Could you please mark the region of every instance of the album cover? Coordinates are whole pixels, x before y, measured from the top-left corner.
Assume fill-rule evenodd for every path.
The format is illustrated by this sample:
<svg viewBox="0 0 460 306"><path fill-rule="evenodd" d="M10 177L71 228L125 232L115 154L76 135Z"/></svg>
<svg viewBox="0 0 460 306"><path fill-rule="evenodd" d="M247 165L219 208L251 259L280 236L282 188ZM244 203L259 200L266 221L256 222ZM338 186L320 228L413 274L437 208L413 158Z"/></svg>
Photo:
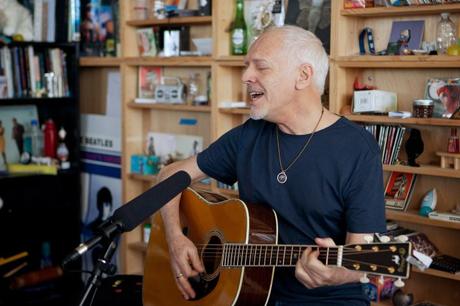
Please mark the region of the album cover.
<svg viewBox="0 0 460 306"><path fill-rule="evenodd" d="M155 99L155 90L156 86L160 84L162 75L162 68L153 66L139 66L138 85L138 98L142 98Z"/></svg>
<svg viewBox="0 0 460 306"><path fill-rule="evenodd" d="M137 43L140 57L141 56L155 56L157 55L157 51L155 35L153 28L141 28L136 30L137 38Z"/></svg>
<svg viewBox="0 0 460 306"><path fill-rule="evenodd" d="M385 204L386 208L405 211L409 203L410 199L415 183L416 175L412 173L408 173L392 172L389 178L387 185L385 189Z"/></svg>
<svg viewBox="0 0 460 306"><path fill-rule="evenodd" d="M397 42L402 39L407 40L409 49L413 50L416 49L420 49L422 41L424 30L424 20L413 20L409 21L393 21L392 26L389 42Z"/></svg>
<svg viewBox="0 0 460 306"><path fill-rule="evenodd" d="M434 104L433 117L446 118L454 117L452 116L460 107L460 78L431 78L427 80L425 92L425 98L433 100Z"/></svg>

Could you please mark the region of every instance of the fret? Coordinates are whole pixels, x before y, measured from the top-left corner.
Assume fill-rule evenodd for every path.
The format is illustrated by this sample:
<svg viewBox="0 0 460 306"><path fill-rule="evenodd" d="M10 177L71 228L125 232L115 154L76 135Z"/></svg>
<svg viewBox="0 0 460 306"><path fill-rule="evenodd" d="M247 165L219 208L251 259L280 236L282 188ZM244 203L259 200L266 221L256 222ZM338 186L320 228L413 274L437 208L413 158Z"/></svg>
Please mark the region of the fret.
<svg viewBox="0 0 460 306"><path fill-rule="evenodd" d="M272 266L273 266L273 261L272 263L273 259L273 247L275 246L271 245L270 248L270 256L269 260L270 258L269 265Z"/></svg>
<svg viewBox="0 0 460 306"><path fill-rule="evenodd" d="M280 263L279 254L280 248L278 245L277 249L276 260L277 264L275 265L279 265Z"/></svg>
<svg viewBox="0 0 460 306"><path fill-rule="evenodd" d="M267 266L266 260L267 250L268 246L265 246L264 257L264 266Z"/></svg>
<svg viewBox="0 0 460 306"><path fill-rule="evenodd" d="M331 248L327 247L326 258L325 263L326 267L329 263L329 249Z"/></svg>
<svg viewBox="0 0 460 306"><path fill-rule="evenodd" d="M284 247L283 257L283 261L282 265L285 266L286 264L285 258L286 256L286 245L282 246Z"/></svg>
<svg viewBox="0 0 460 306"><path fill-rule="evenodd" d="M234 244L230 245L229 262L229 266L232 266L233 255L234 249L234 245L232 245Z"/></svg>
<svg viewBox="0 0 460 306"><path fill-rule="evenodd" d="M243 265L246 266L247 264L247 253L248 245L244 245L243 250Z"/></svg>
<svg viewBox="0 0 460 306"><path fill-rule="evenodd" d="M242 258L241 255L242 246L240 243L237 247L237 266L241 266L241 262Z"/></svg>
<svg viewBox="0 0 460 306"><path fill-rule="evenodd" d="M261 256L262 258L261 254L262 250L262 246L261 245L259 249L258 260L258 264L260 267L261 263Z"/></svg>
<svg viewBox="0 0 460 306"><path fill-rule="evenodd" d="M294 246L291 246L290 260L290 264L288 265L292 266L293 252L294 254L293 249L294 251Z"/></svg>

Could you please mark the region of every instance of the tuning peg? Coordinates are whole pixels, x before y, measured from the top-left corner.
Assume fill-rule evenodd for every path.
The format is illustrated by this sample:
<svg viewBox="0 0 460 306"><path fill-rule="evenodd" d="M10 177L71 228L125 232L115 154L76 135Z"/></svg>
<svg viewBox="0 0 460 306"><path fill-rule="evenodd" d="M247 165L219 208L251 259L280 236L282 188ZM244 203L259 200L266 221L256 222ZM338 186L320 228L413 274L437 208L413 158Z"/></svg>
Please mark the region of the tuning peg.
<svg viewBox="0 0 460 306"><path fill-rule="evenodd" d="M370 282L369 278L368 278L366 273L365 272L361 278L360 277L360 282L364 284L368 283Z"/></svg>
<svg viewBox="0 0 460 306"><path fill-rule="evenodd" d="M402 278L398 278L394 283L394 284L397 288L401 288L404 287L405 283L400 279Z"/></svg>
<svg viewBox="0 0 460 306"><path fill-rule="evenodd" d="M364 239L367 243L372 243L374 239L372 235L366 235L365 234Z"/></svg>
<svg viewBox="0 0 460 306"><path fill-rule="evenodd" d="M400 235L395 238L395 239L400 242L403 243L404 243L408 241L408 237L405 235Z"/></svg>
<svg viewBox="0 0 460 306"><path fill-rule="evenodd" d="M380 242L385 243L391 242L389 241L391 240L389 236L386 236L384 235L379 237Z"/></svg>
<svg viewBox="0 0 460 306"><path fill-rule="evenodd" d="M382 274L379 278L378 283L382 285L384 284L384 277Z"/></svg>

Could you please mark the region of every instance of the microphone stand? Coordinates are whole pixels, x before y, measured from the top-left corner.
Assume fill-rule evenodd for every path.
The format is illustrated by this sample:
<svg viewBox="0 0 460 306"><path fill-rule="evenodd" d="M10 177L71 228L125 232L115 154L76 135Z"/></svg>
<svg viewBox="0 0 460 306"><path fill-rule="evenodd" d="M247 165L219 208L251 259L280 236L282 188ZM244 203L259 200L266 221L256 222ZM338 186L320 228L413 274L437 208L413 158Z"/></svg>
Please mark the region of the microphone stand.
<svg viewBox="0 0 460 306"><path fill-rule="evenodd" d="M84 306L91 292L93 293L89 306L91 306L95 295L100 285L100 280L103 274L111 275L115 274L116 270L116 266L110 262L117 247L117 244L114 239L107 244L105 250L104 255L98 259L96 266L94 268L90 278L88 279L85 290L80 301L79 306ZM94 293L92 291L94 287Z"/></svg>

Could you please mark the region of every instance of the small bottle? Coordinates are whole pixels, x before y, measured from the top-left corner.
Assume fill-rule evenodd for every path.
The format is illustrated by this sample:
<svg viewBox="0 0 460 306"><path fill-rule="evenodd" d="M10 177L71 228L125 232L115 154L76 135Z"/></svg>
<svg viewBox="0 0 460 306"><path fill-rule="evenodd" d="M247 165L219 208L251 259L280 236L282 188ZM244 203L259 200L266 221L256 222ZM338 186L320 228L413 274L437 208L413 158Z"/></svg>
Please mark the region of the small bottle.
<svg viewBox="0 0 460 306"><path fill-rule="evenodd" d="M38 123L39 122L35 119L31 121L31 140L32 152L32 156L36 157L40 157L43 156L43 134L39 127Z"/></svg>
<svg viewBox="0 0 460 306"><path fill-rule="evenodd" d="M190 76L188 85L187 96L187 102L190 106L191 105L194 103L195 99L199 94L199 74L197 73L191 73Z"/></svg>
<svg viewBox="0 0 460 306"><path fill-rule="evenodd" d="M448 147L447 151L450 153L460 153L460 149L459 138L457 135L457 128L451 128L451 135L449 138L448 143Z"/></svg>
<svg viewBox="0 0 460 306"><path fill-rule="evenodd" d="M437 45L437 51L439 55L446 54L448 48L452 45L456 44L457 40L457 36L455 24L453 22L450 18L448 13L441 13L441 19L437 26L437 35L436 39Z"/></svg>
<svg viewBox="0 0 460 306"><path fill-rule="evenodd" d="M145 244L146 242L146 245L149 241L151 230L151 224L149 223L145 223L143 229L143 240Z"/></svg>
<svg viewBox="0 0 460 306"><path fill-rule="evenodd" d="M236 0L236 15L234 20L232 29L231 34L231 55L245 55L247 52L247 47L248 42L247 33L247 28L246 23L244 17L244 5L243 0Z"/></svg>
<svg viewBox="0 0 460 306"><path fill-rule="evenodd" d="M44 156L54 158L56 158L57 140L57 133L55 125L53 120L52 119L48 119L45 124L44 131Z"/></svg>

